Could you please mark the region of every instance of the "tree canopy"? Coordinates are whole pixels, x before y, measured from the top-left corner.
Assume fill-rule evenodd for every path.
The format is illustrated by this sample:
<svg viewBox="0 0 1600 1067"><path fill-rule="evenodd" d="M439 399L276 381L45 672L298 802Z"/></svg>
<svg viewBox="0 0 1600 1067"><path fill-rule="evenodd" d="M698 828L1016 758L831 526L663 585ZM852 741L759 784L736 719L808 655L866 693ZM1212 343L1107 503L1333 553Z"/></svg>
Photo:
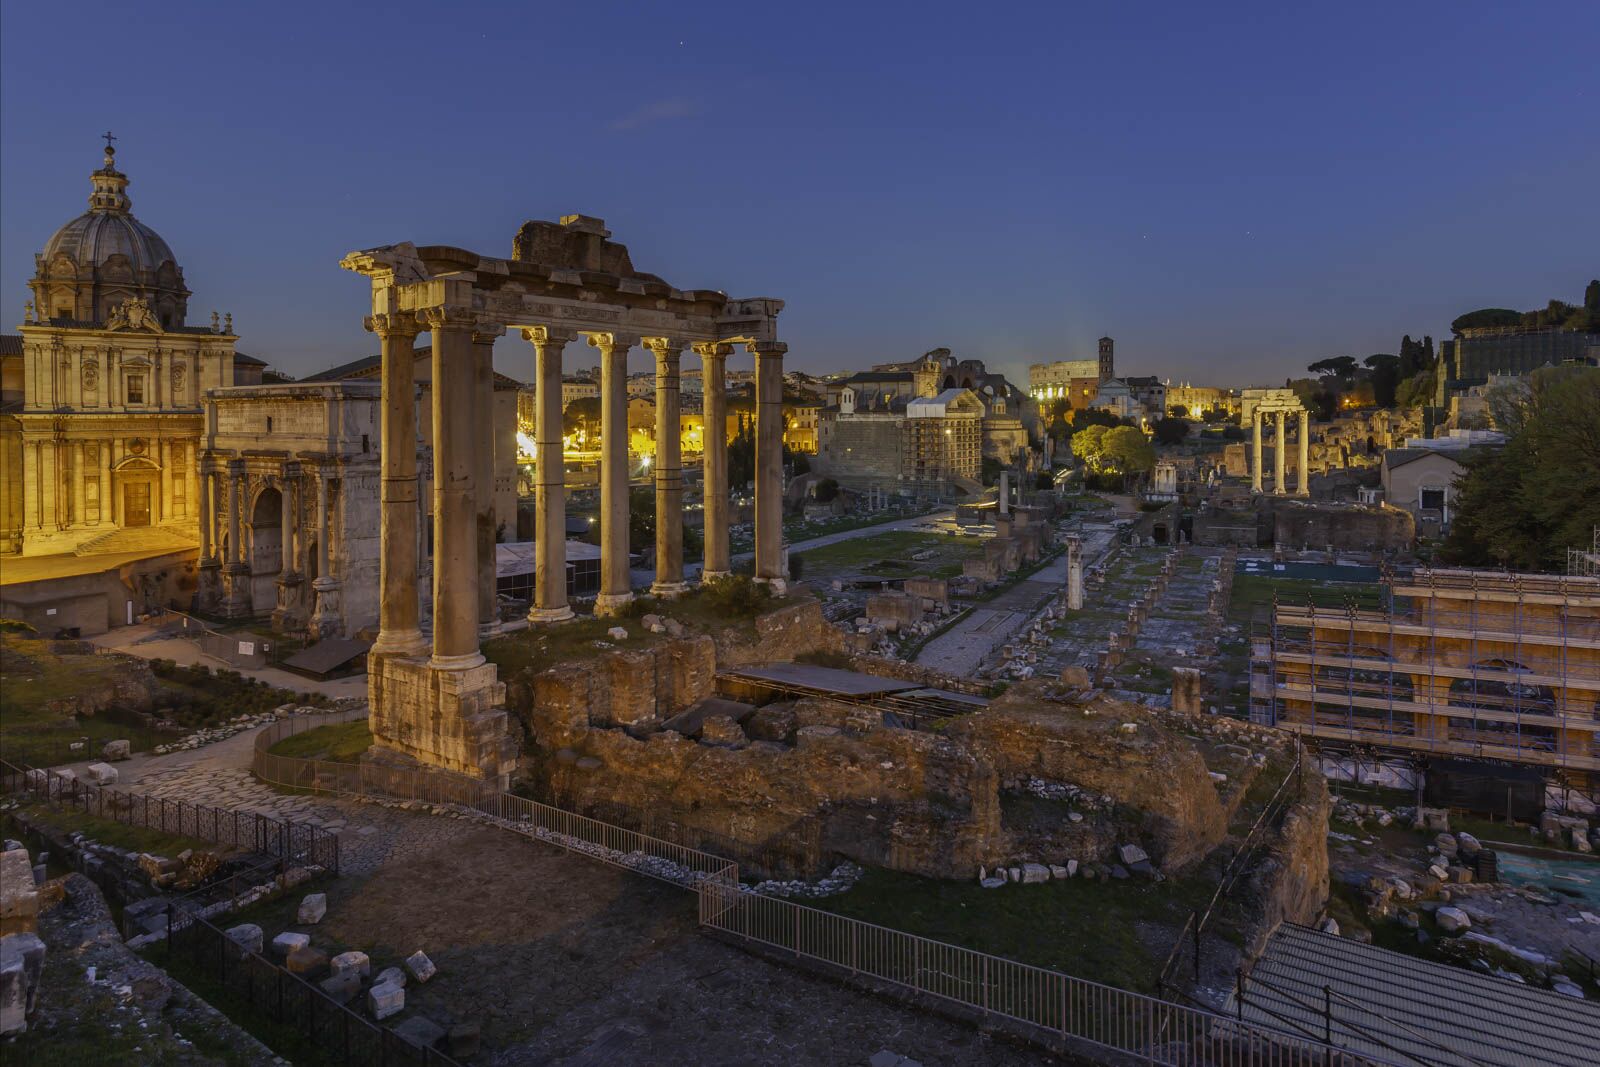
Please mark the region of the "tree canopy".
<svg viewBox="0 0 1600 1067"><path fill-rule="evenodd" d="M1479 452L1466 459L1466 472L1456 483L1455 518L1442 555L1448 562L1481 566L1496 565L1528 570L1559 570L1564 567L1567 548L1590 544L1594 527L1600 524L1600 369L1577 366L1546 367L1532 373L1524 390L1509 390L1489 399L1499 425L1512 435L1504 448Z"/></svg>
<svg viewBox="0 0 1600 1067"><path fill-rule="evenodd" d="M1585 288L1583 304L1575 305L1553 299L1543 308L1522 312L1504 308L1484 308L1465 313L1451 322L1451 331L1459 333L1469 329L1486 328L1535 328L1554 327L1585 330L1600 330L1600 279L1592 279Z"/></svg>
<svg viewBox="0 0 1600 1067"><path fill-rule="evenodd" d="M1154 423L1153 430L1155 440L1162 445L1174 445L1183 441L1188 435L1190 427L1188 422L1181 418L1163 418Z"/></svg>
<svg viewBox="0 0 1600 1067"><path fill-rule="evenodd" d="M1143 432L1136 427L1120 426L1106 430L1102 441L1101 463L1124 474L1146 472L1154 466L1155 458L1154 448Z"/></svg>
<svg viewBox="0 0 1600 1067"><path fill-rule="evenodd" d="M1100 458L1108 427L1098 424L1092 424L1084 427L1073 434L1071 441L1071 449L1074 456L1089 466L1094 467Z"/></svg>
<svg viewBox="0 0 1600 1067"><path fill-rule="evenodd" d="M1349 379L1355 374L1358 366L1356 359L1350 356L1337 356L1323 359L1309 364L1307 368L1311 373L1329 375L1342 379Z"/></svg>

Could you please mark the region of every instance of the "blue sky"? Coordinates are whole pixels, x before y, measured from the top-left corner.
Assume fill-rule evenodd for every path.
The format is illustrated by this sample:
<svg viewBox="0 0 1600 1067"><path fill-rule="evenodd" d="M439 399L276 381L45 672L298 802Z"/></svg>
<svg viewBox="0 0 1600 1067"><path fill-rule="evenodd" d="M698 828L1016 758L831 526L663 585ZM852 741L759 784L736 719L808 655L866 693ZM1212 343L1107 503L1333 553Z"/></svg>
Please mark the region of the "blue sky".
<svg viewBox="0 0 1600 1067"><path fill-rule="evenodd" d="M504 257L522 220L580 213L602 216L638 266L681 286L782 297L791 365L820 372L915 356L938 345L1020 374L1031 360L1090 356L1100 334L1117 338L1119 370L1231 385L1278 381L1319 357L1395 350L1402 333L1440 335L1462 310L1576 299L1600 269L1599 4L939 4L411 4L41 4L4 1L0 27L0 315L19 323L33 256L55 228L84 208L104 129L114 129L135 212L173 245L192 290L190 321L231 310L244 349L295 375L376 351L361 329L365 284L336 265L347 250L403 240L453 244ZM528 346L503 339L496 364L518 378L532 375Z"/></svg>

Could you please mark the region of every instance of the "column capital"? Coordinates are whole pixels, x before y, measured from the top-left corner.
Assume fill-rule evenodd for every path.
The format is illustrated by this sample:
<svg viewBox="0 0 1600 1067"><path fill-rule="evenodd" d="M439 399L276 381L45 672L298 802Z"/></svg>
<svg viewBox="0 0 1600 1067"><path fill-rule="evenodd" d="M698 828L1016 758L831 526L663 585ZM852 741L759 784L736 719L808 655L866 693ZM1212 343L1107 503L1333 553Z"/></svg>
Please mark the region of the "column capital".
<svg viewBox="0 0 1600 1067"><path fill-rule="evenodd" d="M691 346L694 353L704 359L724 359L731 355L733 350L733 344L726 342L696 342Z"/></svg>
<svg viewBox="0 0 1600 1067"><path fill-rule="evenodd" d="M521 328L520 334L524 340L540 348L551 346L561 347L575 340L577 336L575 331L544 325Z"/></svg>
<svg viewBox="0 0 1600 1067"><path fill-rule="evenodd" d="M649 350L654 354L658 361L666 358L677 359L685 347L685 342L681 340L663 336L647 336L641 339L643 347Z"/></svg>
<svg viewBox="0 0 1600 1067"><path fill-rule="evenodd" d="M505 325L486 318L479 318L473 326L471 340L474 345L491 345L500 337L505 335L506 331Z"/></svg>
<svg viewBox="0 0 1600 1067"><path fill-rule="evenodd" d="M474 331L479 327L480 317L469 307L458 305L440 305L421 309L416 312L417 319L429 330Z"/></svg>
<svg viewBox="0 0 1600 1067"><path fill-rule="evenodd" d="M778 341L752 341L746 343L746 349L752 356L761 357L781 357L787 352L788 344Z"/></svg>
<svg viewBox="0 0 1600 1067"><path fill-rule="evenodd" d="M414 337L426 327L419 321L417 316L409 312L374 313L364 319L364 328L369 332L375 333L382 339L387 339L391 336Z"/></svg>
<svg viewBox="0 0 1600 1067"><path fill-rule="evenodd" d="M613 332L592 332L587 334L587 343L591 346L606 352L620 349L625 352L639 344L640 338L636 335L632 335Z"/></svg>

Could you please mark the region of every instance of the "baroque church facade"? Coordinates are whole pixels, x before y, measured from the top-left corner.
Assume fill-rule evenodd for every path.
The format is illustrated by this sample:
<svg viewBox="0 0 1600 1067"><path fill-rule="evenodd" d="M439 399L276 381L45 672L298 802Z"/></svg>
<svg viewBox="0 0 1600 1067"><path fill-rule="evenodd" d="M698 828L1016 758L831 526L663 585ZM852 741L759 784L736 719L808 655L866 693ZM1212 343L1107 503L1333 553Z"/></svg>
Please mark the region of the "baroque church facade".
<svg viewBox="0 0 1600 1067"><path fill-rule="evenodd" d="M89 209L59 228L39 254L21 334L0 338L0 468L0 555L109 554L198 545L200 518L207 510L200 463L207 391L260 380L262 363L236 352L231 322L197 326L187 324L189 290L170 246L131 213L127 176L118 170L108 142L102 167L92 173Z"/></svg>

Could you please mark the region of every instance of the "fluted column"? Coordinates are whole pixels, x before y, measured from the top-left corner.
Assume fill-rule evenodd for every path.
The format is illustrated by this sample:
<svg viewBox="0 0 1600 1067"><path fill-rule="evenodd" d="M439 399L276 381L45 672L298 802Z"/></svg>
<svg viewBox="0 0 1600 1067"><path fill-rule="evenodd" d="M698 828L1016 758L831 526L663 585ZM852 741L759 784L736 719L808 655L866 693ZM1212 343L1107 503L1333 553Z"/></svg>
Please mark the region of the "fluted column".
<svg viewBox="0 0 1600 1067"><path fill-rule="evenodd" d="M655 510L655 578L650 591L657 596L670 597L682 594L687 588L683 578L683 489L680 417L680 365L682 342L662 337L645 339L645 344L655 356L656 375Z"/></svg>
<svg viewBox="0 0 1600 1067"><path fill-rule="evenodd" d="M1262 428L1263 412L1257 408L1252 411L1252 458L1251 465L1252 487L1254 492L1259 493L1263 492L1263 473L1262 469L1263 457Z"/></svg>
<svg viewBox="0 0 1600 1067"><path fill-rule="evenodd" d="M1285 492L1285 476L1287 463L1286 432L1286 413L1282 410L1275 412L1274 471L1274 493L1282 496Z"/></svg>
<svg viewBox="0 0 1600 1067"><path fill-rule="evenodd" d="M1309 496L1309 411L1301 410L1298 419L1299 423L1298 430L1299 435L1298 450L1297 493L1301 496Z"/></svg>
<svg viewBox="0 0 1600 1067"><path fill-rule="evenodd" d="M172 444L167 438L157 438L157 453L160 466L158 515L157 522L166 522L172 518Z"/></svg>
<svg viewBox="0 0 1600 1067"><path fill-rule="evenodd" d="M371 315L365 326L380 338L382 383L380 445L381 493L380 538L380 630L372 649L373 653L421 656L427 649L419 624L418 575L418 495L416 435L415 339L422 325L408 312Z"/></svg>
<svg viewBox="0 0 1600 1067"><path fill-rule="evenodd" d="M483 664L477 633L477 545L473 453L475 445L472 332L476 324L468 308L449 306L429 309L426 314L433 336L431 383L434 458L433 653L429 664L440 670L465 670Z"/></svg>
<svg viewBox="0 0 1600 1067"><path fill-rule="evenodd" d="M550 623L563 621L574 617L567 598L565 543L566 539L566 509L563 443L562 362L563 349L576 335L540 326L523 330L523 337L535 346L535 399L536 501L535 534L536 567L534 597L528 617L530 623Z"/></svg>
<svg viewBox="0 0 1600 1067"><path fill-rule="evenodd" d="M86 494L87 474L85 466L85 442L78 440L73 443L74 452L73 463L73 513L72 518L74 526L82 526L86 524Z"/></svg>
<svg viewBox="0 0 1600 1067"><path fill-rule="evenodd" d="M99 493L99 507L96 524L105 525L112 522L112 482L110 470L111 458L111 446L109 440L100 440L97 445L100 468Z"/></svg>
<svg viewBox="0 0 1600 1067"><path fill-rule="evenodd" d="M589 335L589 343L601 352L601 510L602 536L601 589L594 608L597 614L613 614L632 599L629 564L629 506L626 371L627 352L634 340L617 334L604 333Z"/></svg>
<svg viewBox="0 0 1600 1067"><path fill-rule="evenodd" d="M782 561L782 422L783 358L788 346L781 342L753 342L747 346L756 359L756 423L755 580L768 585L775 594L782 595L786 590L787 577Z"/></svg>
<svg viewBox="0 0 1600 1067"><path fill-rule="evenodd" d="M331 481L327 469L319 468L317 474L316 522L318 533L317 558L318 581L331 576L330 525L330 503Z"/></svg>
<svg viewBox="0 0 1600 1067"><path fill-rule="evenodd" d="M298 467L296 463L286 464L285 475L280 481L280 580L286 579L295 571L294 538L294 514L291 495L292 489L290 470Z"/></svg>
<svg viewBox="0 0 1600 1067"><path fill-rule="evenodd" d="M199 560L203 566L212 557L213 547L214 515L211 500L211 476L208 471L199 474L199 488L197 498L197 504L199 511ZM107 490L106 481L102 475L101 488L101 516L105 514L106 503L105 496ZM196 467L201 462L197 456Z"/></svg>
<svg viewBox="0 0 1600 1067"><path fill-rule="evenodd" d="M186 518L191 518L199 514L199 477L198 473L200 446L198 438L189 447L188 462L186 468L186 501L185 506Z"/></svg>
<svg viewBox="0 0 1600 1067"><path fill-rule="evenodd" d="M725 362L733 346L723 343L699 343L692 347L702 360L703 415L704 421L702 462L704 555L701 576L702 582L725 577L730 573L729 556L729 498L726 418L727 408Z"/></svg>
<svg viewBox="0 0 1600 1067"><path fill-rule="evenodd" d="M228 472L229 483L228 502L229 541L227 548L227 560L230 565L239 565L243 563L241 528L241 519L245 481L242 461L235 460L229 463Z"/></svg>
<svg viewBox="0 0 1600 1067"><path fill-rule="evenodd" d="M497 575L495 492L495 416L493 344L506 331L502 324L479 323L472 335L474 432L473 457L477 554L478 626L480 637L487 636L498 628Z"/></svg>

